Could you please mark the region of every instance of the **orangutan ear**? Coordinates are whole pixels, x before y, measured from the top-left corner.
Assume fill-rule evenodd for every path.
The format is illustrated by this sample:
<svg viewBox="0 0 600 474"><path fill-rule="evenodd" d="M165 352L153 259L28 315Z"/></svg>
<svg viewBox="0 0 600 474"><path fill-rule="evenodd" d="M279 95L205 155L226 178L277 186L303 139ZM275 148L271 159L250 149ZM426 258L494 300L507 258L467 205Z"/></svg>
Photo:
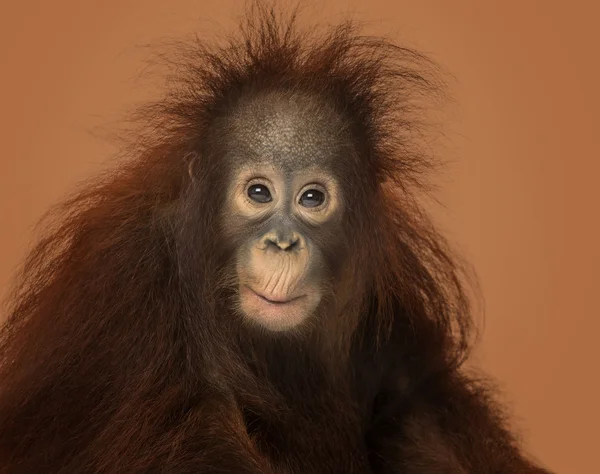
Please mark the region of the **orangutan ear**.
<svg viewBox="0 0 600 474"><path fill-rule="evenodd" d="M194 181L196 180L196 164L198 160L199 156L197 152L193 151L186 154L183 159L185 167L187 165L188 174L191 180Z"/></svg>

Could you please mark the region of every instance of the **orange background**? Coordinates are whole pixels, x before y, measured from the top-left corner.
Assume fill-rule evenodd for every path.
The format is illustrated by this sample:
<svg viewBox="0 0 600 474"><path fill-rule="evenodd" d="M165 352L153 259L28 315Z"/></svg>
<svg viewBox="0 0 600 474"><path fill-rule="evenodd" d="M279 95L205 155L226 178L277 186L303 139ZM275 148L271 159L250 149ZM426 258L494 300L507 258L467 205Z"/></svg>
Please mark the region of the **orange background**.
<svg viewBox="0 0 600 474"><path fill-rule="evenodd" d="M600 440L599 321L600 245L599 146L600 125L598 8L592 2L444 0L416 1L400 0L336 1L315 8L318 19L335 21L350 10L360 19L370 20L369 32L385 32L430 54L457 78L451 87L458 103L448 124L450 165L441 176L438 196L445 206L434 208L437 221L478 270L486 302L486 326L475 361L499 380L514 408L516 423L523 428L528 450L557 473L600 473L597 450ZM1 120L0 191L0 290L2 295L31 238L32 227L44 210L80 180L97 172L116 150L89 131L108 126L137 101L151 94L134 79L145 57L137 46L160 39L197 31L207 35L217 27L229 29L244 3L240 0L162 0L61 1L32 0L4 4L0 27L1 72L0 77Z"/></svg>

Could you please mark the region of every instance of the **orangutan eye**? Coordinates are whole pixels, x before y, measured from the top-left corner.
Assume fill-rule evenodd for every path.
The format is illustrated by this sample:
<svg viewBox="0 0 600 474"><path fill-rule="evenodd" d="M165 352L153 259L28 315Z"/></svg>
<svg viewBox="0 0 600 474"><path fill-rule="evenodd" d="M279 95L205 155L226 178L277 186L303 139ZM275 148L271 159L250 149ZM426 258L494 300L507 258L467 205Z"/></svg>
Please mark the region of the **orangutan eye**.
<svg viewBox="0 0 600 474"><path fill-rule="evenodd" d="M303 206L309 208L315 208L320 206L324 203L325 199L324 193L316 189L309 189L302 194L300 198L299 203Z"/></svg>
<svg viewBox="0 0 600 474"><path fill-rule="evenodd" d="M272 197L270 192L268 188L264 185L260 184L254 184L249 187L247 193L249 198L256 202L261 203L267 203L272 201Z"/></svg>

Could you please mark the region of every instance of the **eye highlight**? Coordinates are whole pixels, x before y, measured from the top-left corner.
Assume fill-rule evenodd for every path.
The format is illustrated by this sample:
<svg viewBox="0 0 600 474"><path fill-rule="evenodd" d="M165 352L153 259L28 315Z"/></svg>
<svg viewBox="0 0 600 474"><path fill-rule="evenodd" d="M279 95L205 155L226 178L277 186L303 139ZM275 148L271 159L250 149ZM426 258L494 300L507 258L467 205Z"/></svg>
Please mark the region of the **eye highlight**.
<svg viewBox="0 0 600 474"><path fill-rule="evenodd" d="M302 193L299 199L299 204L307 208L315 208L321 206L325 201L325 194L321 191L317 189L308 189Z"/></svg>
<svg viewBox="0 0 600 474"><path fill-rule="evenodd" d="M267 203L272 201L272 196L270 191L266 185L260 184L254 184L249 186L247 190L247 194L250 199L258 203Z"/></svg>

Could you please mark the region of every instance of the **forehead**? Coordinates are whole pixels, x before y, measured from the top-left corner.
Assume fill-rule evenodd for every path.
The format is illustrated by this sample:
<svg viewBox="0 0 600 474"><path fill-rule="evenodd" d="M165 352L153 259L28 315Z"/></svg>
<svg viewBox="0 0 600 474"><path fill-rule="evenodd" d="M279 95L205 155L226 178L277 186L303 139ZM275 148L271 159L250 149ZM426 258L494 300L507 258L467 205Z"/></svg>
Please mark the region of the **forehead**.
<svg viewBox="0 0 600 474"><path fill-rule="evenodd" d="M334 160L341 154L343 128L342 119L331 108L309 97L297 94L283 93L271 93L243 101L234 111L229 136L227 155L233 166L266 164L286 170L295 170L310 167L331 168Z"/></svg>

